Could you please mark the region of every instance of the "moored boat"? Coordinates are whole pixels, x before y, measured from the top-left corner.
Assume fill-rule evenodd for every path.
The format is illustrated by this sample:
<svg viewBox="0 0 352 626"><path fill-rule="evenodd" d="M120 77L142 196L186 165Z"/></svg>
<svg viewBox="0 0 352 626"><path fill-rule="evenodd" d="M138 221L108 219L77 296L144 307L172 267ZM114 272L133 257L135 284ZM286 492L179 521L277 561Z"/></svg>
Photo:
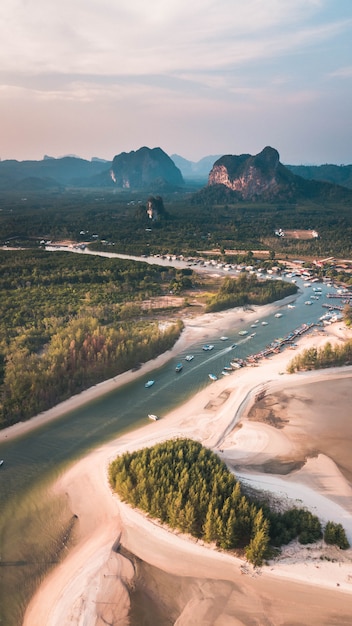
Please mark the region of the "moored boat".
<svg viewBox="0 0 352 626"><path fill-rule="evenodd" d="M181 371L183 369L183 365L182 363L178 363L176 366L175 370L177 373Z"/></svg>
<svg viewBox="0 0 352 626"><path fill-rule="evenodd" d="M192 355L187 355L185 358L185 360L189 362L193 360L194 359L194 355L190 354Z"/></svg>
<svg viewBox="0 0 352 626"><path fill-rule="evenodd" d="M4 463L4 461L2 458L0 461L0 465L1 467Z"/></svg>
<svg viewBox="0 0 352 626"><path fill-rule="evenodd" d="M209 351L213 349L214 347L215 346L210 344L206 344L204 345L203 346L203 350L205 351Z"/></svg>
<svg viewBox="0 0 352 626"><path fill-rule="evenodd" d="M157 416L154 414L148 414L148 418L154 421L157 421L159 419L158 416Z"/></svg>
<svg viewBox="0 0 352 626"><path fill-rule="evenodd" d="M148 388L152 386L155 382L154 380L150 380L145 383L145 388Z"/></svg>
<svg viewBox="0 0 352 626"><path fill-rule="evenodd" d="M214 374L211 373L207 376L209 376L210 380L215 381L217 380L217 376Z"/></svg>
<svg viewBox="0 0 352 626"><path fill-rule="evenodd" d="M238 333L240 336L244 336L248 334L248 331L246 330L242 330Z"/></svg>

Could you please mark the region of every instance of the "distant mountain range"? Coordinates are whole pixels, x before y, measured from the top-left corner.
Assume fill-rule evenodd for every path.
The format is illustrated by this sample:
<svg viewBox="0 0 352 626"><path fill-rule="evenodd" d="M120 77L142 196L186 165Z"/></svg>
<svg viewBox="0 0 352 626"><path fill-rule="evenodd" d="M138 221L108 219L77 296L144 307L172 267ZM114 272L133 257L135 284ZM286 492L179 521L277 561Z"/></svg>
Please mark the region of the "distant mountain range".
<svg viewBox="0 0 352 626"><path fill-rule="evenodd" d="M59 158L45 157L40 161L24 161L10 160L0 161L0 191L37 191L62 190L66 188L100 188L104 187L134 191L141 190L151 193L160 193L167 190L183 190L193 181L195 189L201 189L201 193L214 194L214 188L226 190L226 195L230 192L238 199L293 199L297 197L342 197L352 189L352 165L322 165L318 166L284 165L280 162L278 151L268 146L259 155L209 155L195 163L175 154L169 156L160 148L152 148L143 147L136 151L117 154L111 162L95 157L88 161L72 155Z"/></svg>

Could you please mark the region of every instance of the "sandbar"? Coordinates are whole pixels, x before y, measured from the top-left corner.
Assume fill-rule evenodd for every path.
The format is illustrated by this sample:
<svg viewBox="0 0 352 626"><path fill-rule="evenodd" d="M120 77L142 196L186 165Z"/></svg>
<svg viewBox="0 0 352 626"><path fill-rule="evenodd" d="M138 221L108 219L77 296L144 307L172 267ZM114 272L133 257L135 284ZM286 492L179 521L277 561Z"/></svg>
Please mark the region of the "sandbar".
<svg viewBox="0 0 352 626"><path fill-rule="evenodd" d="M298 442L282 428L249 419L250 409L263 385L269 394L320 381L331 382L352 376L352 367L340 368L288 375L284 372L294 353L286 349L255 367L244 368L232 375L217 381L157 422L151 422L106 444L78 462L62 476L53 487L54 493L68 493L71 509L79 518L80 538L65 560L48 575L30 602L25 615L24 626L98 625L106 623L129 625L130 595L137 566L135 561L124 556L116 547L119 542L142 563L152 567L155 606L169 602L173 623L179 625L275 624L350 624L352 608L352 553L320 545L313 548L291 544L281 553L282 557L255 571L241 559L164 528L120 501L109 488L107 466L118 454L154 444L172 437L192 437L213 450L250 486L261 489L291 503L311 508L324 521L331 519L342 522L351 543L352 537L351 485L333 458L321 453L307 459L303 466L286 475L265 473L257 469L272 458L290 458L297 453ZM269 305L251 312L236 311L185 320L186 328L173 350L151 363L145 364L138 375L144 374L189 345L219 330L220 335L242 317L248 321L274 310L275 306ZM341 322L330 326L322 333L316 331L299 339L298 349L342 341L352 336ZM64 410L70 410L74 406L131 379L137 374L129 372L69 401ZM36 419L40 421L57 417L63 409L59 407ZM31 426L24 424L12 428L15 434Z"/></svg>

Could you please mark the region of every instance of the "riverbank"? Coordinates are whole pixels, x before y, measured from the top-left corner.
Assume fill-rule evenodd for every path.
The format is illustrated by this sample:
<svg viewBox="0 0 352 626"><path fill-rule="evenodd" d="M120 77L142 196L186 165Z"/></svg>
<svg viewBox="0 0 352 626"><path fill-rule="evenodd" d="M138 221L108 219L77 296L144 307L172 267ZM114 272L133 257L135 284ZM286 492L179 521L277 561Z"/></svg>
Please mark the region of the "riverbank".
<svg viewBox="0 0 352 626"><path fill-rule="evenodd" d="M137 371L130 370L93 386L28 420L24 422L20 422L0 431L0 441L13 438L19 436L90 402L132 381L144 376L149 372L163 365L169 360L196 342L204 340L218 332L220 337L225 332L243 323L248 323L259 317L263 317L278 309L286 303L292 301L297 296L290 296L284 300L248 310L238 308L217 313L196 315L189 314L183 317L184 329L180 337L172 348L154 359L142 364Z"/></svg>
<svg viewBox="0 0 352 626"><path fill-rule="evenodd" d="M307 506L322 518L342 522L351 542L352 534L351 487L333 459L320 455L306 463L303 468L285 476L263 474L252 468L268 459L288 457L299 449L299 440L281 429L246 419L258 392L265 386L267 395L281 388L286 390L319 381L328 385L342 377L350 384L351 368L336 369L290 375L283 374L293 353L287 350L252 368L245 368L214 383L163 418L105 445L77 463L55 485L55 492L67 494L73 513L79 516L80 540L64 562L48 576L29 605L24 622L25 626L73 624L100 624L113 617L121 624L128 624L129 596L125 587L135 574L134 565L111 548L119 536L124 547L143 561L175 577L194 577L194 588L187 586L187 602L183 606L181 596L178 608L181 624L216 624L216 615L234 624L261 623L260 616L264 615L277 625L289 619L304 624L331 624L334 615L342 616L338 624L347 624L343 616L350 615L352 607L352 572L351 551L343 552L321 546L315 551L291 544L279 559L257 572L246 566L243 561L166 530L119 501L111 492L107 478L107 466L117 455L173 437L192 437L213 449L235 470L239 468L244 482L277 495L284 501ZM166 359L193 343L219 331L220 335L243 318L247 321L273 311L278 305L269 305L255 311L222 313L185 320L186 328L174 350L158 359ZM321 345L327 341L343 341L352 334L340 324L331 325L324 333L314 332L298 340L299 348ZM166 599L166 590L159 587L160 604ZM315 610L307 616L307 603ZM155 362L142 367L151 369L157 366ZM300 429L304 438L304 425L295 424ZM119 384L117 379L107 384Z"/></svg>

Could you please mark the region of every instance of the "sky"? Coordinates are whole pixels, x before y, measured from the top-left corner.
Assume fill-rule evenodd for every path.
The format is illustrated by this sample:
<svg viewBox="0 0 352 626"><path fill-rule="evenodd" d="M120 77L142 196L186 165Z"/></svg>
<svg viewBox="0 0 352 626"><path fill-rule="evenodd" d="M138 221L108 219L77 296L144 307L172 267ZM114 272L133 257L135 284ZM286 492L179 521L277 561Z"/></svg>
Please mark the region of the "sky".
<svg viewBox="0 0 352 626"><path fill-rule="evenodd" d="M162 148L168 155L177 154L194 162L208 155L259 153L266 145L277 149L284 164L352 164L352 0L0 0L0 159L39 160L46 155L56 157L71 154L87 159L98 157L111 160L115 155L145 146Z"/></svg>

